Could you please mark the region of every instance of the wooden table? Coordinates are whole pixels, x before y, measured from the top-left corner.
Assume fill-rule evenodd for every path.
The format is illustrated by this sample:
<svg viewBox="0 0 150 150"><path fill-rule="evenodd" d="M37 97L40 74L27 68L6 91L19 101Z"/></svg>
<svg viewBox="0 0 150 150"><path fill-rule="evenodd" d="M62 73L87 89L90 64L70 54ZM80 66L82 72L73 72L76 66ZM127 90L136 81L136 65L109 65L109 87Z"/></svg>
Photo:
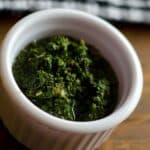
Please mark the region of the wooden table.
<svg viewBox="0 0 150 150"><path fill-rule="evenodd" d="M130 118L121 124L113 133L107 142L106 141L100 149L103 150L150 150L150 26L138 25L117 24L116 26L126 35L129 40L134 46L138 54L141 61L143 67L144 77L144 88L142 97L140 102L137 108L134 113L130 116ZM0 41L1 43L5 35L8 30L18 19L19 18L8 18L6 19L0 19Z"/></svg>

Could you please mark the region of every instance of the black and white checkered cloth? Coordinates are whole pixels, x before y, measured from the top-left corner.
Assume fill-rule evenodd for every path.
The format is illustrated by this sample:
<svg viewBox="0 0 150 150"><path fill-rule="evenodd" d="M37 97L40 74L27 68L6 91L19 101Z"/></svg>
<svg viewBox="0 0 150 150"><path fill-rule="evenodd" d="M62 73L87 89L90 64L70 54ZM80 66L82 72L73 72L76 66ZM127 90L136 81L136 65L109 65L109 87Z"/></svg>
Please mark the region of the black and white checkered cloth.
<svg viewBox="0 0 150 150"><path fill-rule="evenodd" d="M24 12L29 12L43 9L60 8L65 8L76 9L88 12L95 15L100 16L106 19L110 20L128 22L141 23L150 24L150 0L0 0L0 13L8 11L13 13Z"/></svg>

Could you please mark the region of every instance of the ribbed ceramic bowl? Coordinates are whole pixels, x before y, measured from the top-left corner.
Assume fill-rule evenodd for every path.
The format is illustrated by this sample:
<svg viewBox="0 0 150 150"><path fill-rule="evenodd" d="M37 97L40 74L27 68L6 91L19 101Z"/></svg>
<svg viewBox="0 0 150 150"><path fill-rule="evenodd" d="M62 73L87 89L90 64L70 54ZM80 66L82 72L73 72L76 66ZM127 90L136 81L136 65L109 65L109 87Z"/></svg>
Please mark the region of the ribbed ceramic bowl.
<svg viewBox="0 0 150 150"><path fill-rule="evenodd" d="M28 147L32 149L67 149L92 149L97 142L101 143L110 132L114 128L129 116L138 104L142 91L143 81L142 72L140 63L135 51L126 38L114 27L102 19L80 11L59 9L55 9L51 10L47 10L34 13L24 18L14 25L5 38L1 48L0 57L0 74L4 92L3 91L4 98L0 100L0 114L5 125L14 136ZM20 50L33 40L53 35L55 34L62 34L70 36L76 39L84 39L89 44L94 46L112 66L119 80L119 98L118 103L113 113L99 120L87 122L79 122L64 120L48 114L40 109L30 102L30 100L22 93L17 84L12 73L12 65L16 56Z"/></svg>

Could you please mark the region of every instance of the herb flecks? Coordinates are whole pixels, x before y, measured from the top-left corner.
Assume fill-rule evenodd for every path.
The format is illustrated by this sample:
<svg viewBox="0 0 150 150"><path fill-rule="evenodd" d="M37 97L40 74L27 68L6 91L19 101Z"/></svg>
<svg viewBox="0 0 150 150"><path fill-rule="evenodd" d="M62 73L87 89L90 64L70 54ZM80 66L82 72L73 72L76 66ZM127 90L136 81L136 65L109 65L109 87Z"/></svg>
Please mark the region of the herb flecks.
<svg viewBox="0 0 150 150"><path fill-rule="evenodd" d="M13 70L14 76L20 88L27 97L36 105L48 113L67 120L84 121L96 120L101 118L111 113L114 108L117 101L118 85L116 77L110 65L102 57L98 57L92 54L92 47L86 45L84 40L77 41L67 37L63 36L54 36L50 38L37 41L34 41L22 50L17 57L15 62L13 66Z"/></svg>

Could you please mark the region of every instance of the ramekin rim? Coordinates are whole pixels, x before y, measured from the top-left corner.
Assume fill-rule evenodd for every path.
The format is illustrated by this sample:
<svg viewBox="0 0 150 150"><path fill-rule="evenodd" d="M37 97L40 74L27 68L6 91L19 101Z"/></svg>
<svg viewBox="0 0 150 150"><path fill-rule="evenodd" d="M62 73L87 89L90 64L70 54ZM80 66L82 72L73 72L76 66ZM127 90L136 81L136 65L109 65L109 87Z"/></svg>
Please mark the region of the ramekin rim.
<svg viewBox="0 0 150 150"><path fill-rule="evenodd" d="M2 82L7 91L9 95L15 99L18 104L19 100L19 99L23 99L26 104L29 106L28 111L31 107L31 111L30 114L32 117L36 116L36 119L37 118L43 122L48 125L51 125L56 128L63 130L82 133L89 133L97 132L100 130L104 130L112 128L116 126L127 118L132 112L135 108L139 101L140 96L141 96L143 85L143 77L142 72L141 65L138 59L138 57L134 49L129 42L118 30L108 23L102 19L86 13L80 11L72 10L56 9L52 9L54 10L47 10L36 12L24 18L15 25L9 32L6 36L6 37L2 46L2 49L0 62L1 78L3 79ZM37 17L43 13L43 15L45 15L51 13L56 13L54 12L69 13L71 12L74 15L82 15L83 17L87 17L93 21L96 21L102 24L114 34L114 36L117 36L128 49L128 52L130 52L131 60L133 64L133 68L135 71L134 77L135 76L134 84L130 93L126 101L118 110L107 116L99 120L93 121L83 122L79 122L64 120L48 114L43 111L32 104L22 93L19 95L15 94L17 86L8 75L7 65L5 61L5 58L7 54L4 50L5 49L7 44L13 37L13 33L15 33L22 24L27 22L30 17L32 18ZM34 109L35 113L32 113ZM118 117L118 116L122 116L123 117ZM12 84L8 83L12 82ZM43 118L40 117L42 116Z"/></svg>

